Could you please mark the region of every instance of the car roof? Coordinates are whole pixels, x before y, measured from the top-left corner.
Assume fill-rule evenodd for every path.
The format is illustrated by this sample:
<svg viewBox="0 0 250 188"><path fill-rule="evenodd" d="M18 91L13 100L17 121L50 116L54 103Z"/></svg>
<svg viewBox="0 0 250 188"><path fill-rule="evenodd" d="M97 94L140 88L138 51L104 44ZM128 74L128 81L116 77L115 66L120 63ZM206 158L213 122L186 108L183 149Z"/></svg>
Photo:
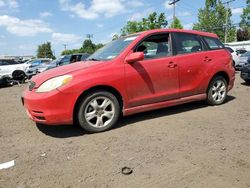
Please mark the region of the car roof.
<svg viewBox="0 0 250 188"><path fill-rule="evenodd" d="M142 35L155 34L153 33L164 32L171 32L186 33L194 34L199 35L210 37L217 38L219 37L216 34L207 32L206 32L194 30L177 29L152 29L154 30L150 30L137 33L131 34L131 36L134 35L138 34Z"/></svg>

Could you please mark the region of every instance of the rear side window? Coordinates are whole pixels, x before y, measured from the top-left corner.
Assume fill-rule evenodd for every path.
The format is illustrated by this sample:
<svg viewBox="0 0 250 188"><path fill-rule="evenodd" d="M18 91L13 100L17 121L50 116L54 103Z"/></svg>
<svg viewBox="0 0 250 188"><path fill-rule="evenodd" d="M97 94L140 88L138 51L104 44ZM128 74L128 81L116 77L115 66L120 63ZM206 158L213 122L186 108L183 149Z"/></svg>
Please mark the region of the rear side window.
<svg viewBox="0 0 250 188"><path fill-rule="evenodd" d="M220 39L208 37L204 37L204 39L206 42L209 48L209 49L214 50L219 49L223 49L224 47L224 45L218 40Z"/></svg>
<svg viewBox="0 0 250 188"><path fill-rule="evenodd" d="M198 36L191 34L181 33L177 33L175 34L176 42L176 48L177 54L182 54L193 53L198 52L203 50L202 45L202 43Z"/></svg>

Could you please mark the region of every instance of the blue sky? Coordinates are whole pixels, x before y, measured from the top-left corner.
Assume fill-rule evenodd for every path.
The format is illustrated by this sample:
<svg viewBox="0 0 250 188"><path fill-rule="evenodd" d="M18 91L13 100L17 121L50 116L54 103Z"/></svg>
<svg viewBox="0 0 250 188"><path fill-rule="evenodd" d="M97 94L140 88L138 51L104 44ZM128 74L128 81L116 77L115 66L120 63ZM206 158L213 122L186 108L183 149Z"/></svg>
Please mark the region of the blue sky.
<svg viewBox="0 0 250 188"><path fill-rule="evenodd" d="M93 41L97 43L105 43L109 41L115 33L119 33L121 28L125 25L128 20L139 20L154 11L165 13L169 22L171 22L173 12L172 6L168 5L169 0L0 0L0 55L35 55L38 45L48 41L52 43L53 50L58 57L64 48L62 44L67 44L67 49L78 48L80 47L87 34L93 34ZM177 3L176 10L176 14L186 29L192 28L193 23L197 22L197 17L198 9L204 7L205 0L181 0ZM230 5L233 13L233 23L239 23L242 10L245 6L245 0L237 0Z"/></svg>

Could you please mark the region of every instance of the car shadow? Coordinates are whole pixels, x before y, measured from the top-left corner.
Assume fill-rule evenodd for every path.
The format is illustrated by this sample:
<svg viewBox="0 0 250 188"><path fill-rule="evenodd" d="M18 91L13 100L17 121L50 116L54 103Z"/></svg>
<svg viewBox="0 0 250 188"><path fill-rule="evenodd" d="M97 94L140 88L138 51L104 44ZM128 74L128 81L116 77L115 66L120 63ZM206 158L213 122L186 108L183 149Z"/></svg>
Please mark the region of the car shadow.
<svg viewBox="0 0 250 188"><path fill-rule="evenodd" d="M195 101L197 102L193 102L175 106L169 107L151 111L141 113L128 116L124 117L122 117L118 123L114 128L114 129L123 127L124 126L137 122L158 118L164 116L168 116L181 113L188 111L196 110L202 108L208 107L209 105L204 101ZM236 97L229 95L228 95L226 100L224 104L225 104L235 99L236 99Z"/></svg>
<svg viewBox="0 0 250 188"><path fill-rule="evenodd" d="M86 132L78 126L74 125L61 125L55 126L47 125L36 123L37 128L43 133L46 135L57 138L62 138L75 137L82 136L87 133Z"/></svg>
<svg viewBox="0 0 250 188"><path fill-rule="evenodd" d="M159 118L159 117L172 115L182 113L187 111L196 110L202 108L208 107L210 105L208 105L203 101L196 101L198 102L193 102L181 105L166 108L145 112L136 114L124 117L121 117L118 122L117 125L115 125L113 129L116 129L121 128L130 124L151 119ZM74 125L59 125L57 126L43 125L36 123L37 127L40 131L46 135L57 138L62 138L75 137L82 136L88 133L85 132L85 131L78 126ZM233 97L235 96L228 95L227 99L225 103L227 103L237 98Z"/></svg>
<svg viewBox="0 0 250 188"><path fill-rule="evenodd" d="M247 82L242 82L241 85L248 86L250 86L250 84L246 83Z"/></svg>

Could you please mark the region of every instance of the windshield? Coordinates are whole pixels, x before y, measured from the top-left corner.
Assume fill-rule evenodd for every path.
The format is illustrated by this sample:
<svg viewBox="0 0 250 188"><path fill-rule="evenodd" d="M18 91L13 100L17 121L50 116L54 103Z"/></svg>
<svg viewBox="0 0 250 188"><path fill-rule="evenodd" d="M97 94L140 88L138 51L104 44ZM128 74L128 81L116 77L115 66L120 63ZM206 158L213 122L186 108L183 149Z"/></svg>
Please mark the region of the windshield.
<svg viewBox="0 0 250 188"><path fill-rule="evenodd" d="M138 37L138 35L132 35L134 36L129 36L124 38L120 38L111 42L107 44L102 48L97 51L93 54L86 59L88 60L96 60L94 61L103 60L109 60L113 59L119 55L128 45Z"/></svg>
<svg viewBox="0 0 250 188"><path fill-rule="evenodd" d="M241 56L243 57L249 57L250 55L250 51L248 51Z"/></svg>

